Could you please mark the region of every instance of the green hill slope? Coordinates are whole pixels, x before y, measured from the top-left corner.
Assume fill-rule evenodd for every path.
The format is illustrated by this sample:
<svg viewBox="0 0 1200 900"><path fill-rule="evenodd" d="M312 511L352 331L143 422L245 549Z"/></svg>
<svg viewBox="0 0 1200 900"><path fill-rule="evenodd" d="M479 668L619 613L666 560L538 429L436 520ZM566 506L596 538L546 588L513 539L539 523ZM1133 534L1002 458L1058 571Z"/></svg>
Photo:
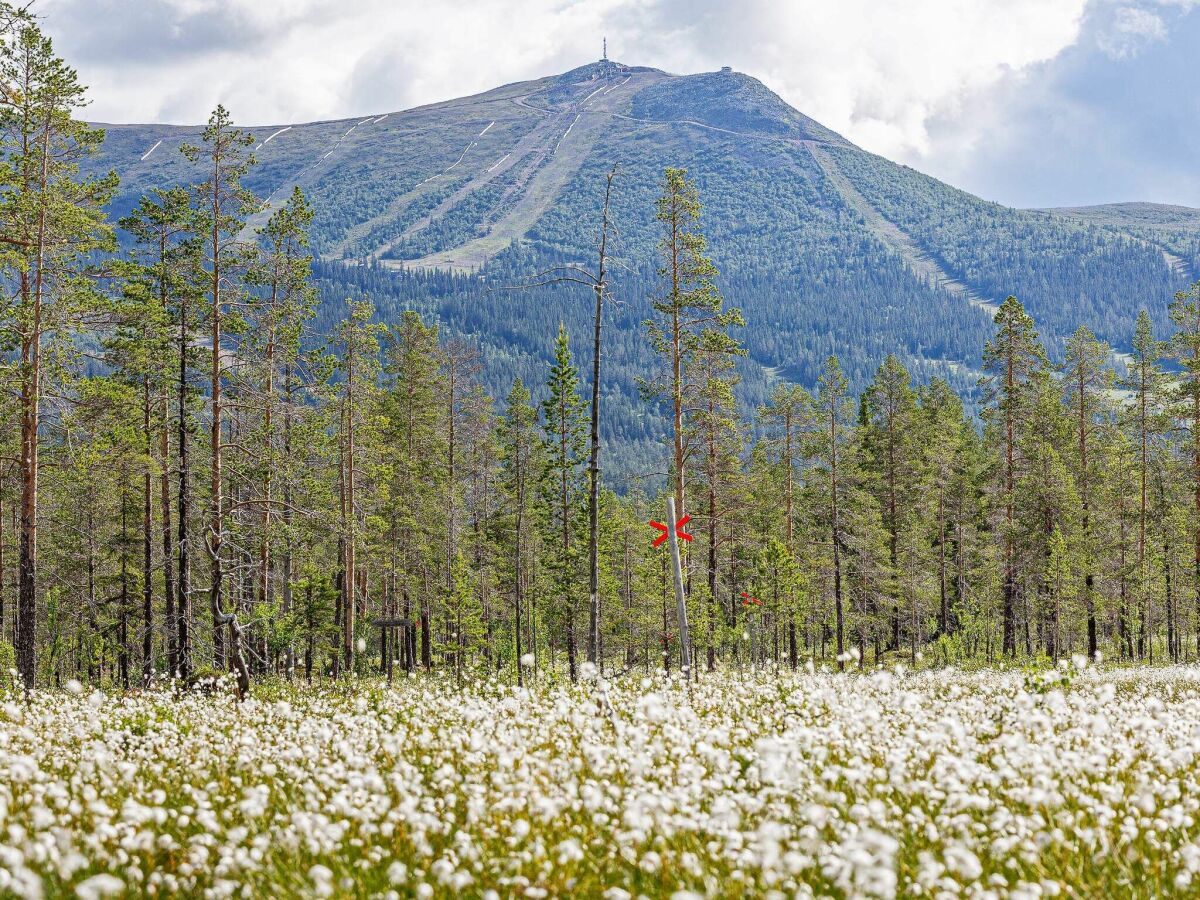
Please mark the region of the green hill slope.
<svg viewBox="0 0 1200 900"><path fill-rule="evenodd" d="M858 387L888 351L898 351L921 378L939 373L966 390L973 385L994 302L1013 292L1026 301L1053 353L1080 322L1120 347L1126 344L1141 305L1163 323L1171 294L1200 272L1200 211L1138 204L1059 210L1018 210L987 202L858 148L792 108L754 78L727 71L685 76L602 61L553 77L509 85L471 97L352 120L254 127L259 163L247 184L263 197L281 198L298 183L318 210L313 232L324 299L318 327L331 328L347 296L369 291L385 321L411 307L478 341L487 359L486 380L499 393L515 373L540 384L557 323L563 320L582 344L591 310L583 290L500 291L554 260L591 258L604 173L616 162L621 169L615 200L619 257L609 340L608 431L627 471L654 471L662 416L638 400L635 379L650 364L639 327L656 287L653 205L663 167L684 166L699 183L705 205L704 221L725 297L746 312L745 403L760 403L776 377L811 383L824 357L836 351ZM123 182L113 210L121 214L149 187L193 178L177 147L198 137L199 127L112 125L98 168L116 168Z"/></svg>

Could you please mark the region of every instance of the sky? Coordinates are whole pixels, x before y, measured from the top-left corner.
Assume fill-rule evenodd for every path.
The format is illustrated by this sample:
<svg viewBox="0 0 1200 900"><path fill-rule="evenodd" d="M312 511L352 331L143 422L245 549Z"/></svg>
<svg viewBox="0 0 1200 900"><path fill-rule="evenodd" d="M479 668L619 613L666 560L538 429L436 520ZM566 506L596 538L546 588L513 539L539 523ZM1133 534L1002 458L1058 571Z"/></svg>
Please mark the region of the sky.
<svg viewBox="0 0 1200 900"><path fill-rule="evenodd" d="M990 199L1014 206L1059 206L1137 200L1200 206L1200 0L36 0L34 7L57 48L89 87L91 121L198 123L221 101L246 125L281 124L386 112L479 92L505 83L556 74L599 57L604 36L612 59L682 74L728 66L759 78L796 108L867 149Z"/></svg>

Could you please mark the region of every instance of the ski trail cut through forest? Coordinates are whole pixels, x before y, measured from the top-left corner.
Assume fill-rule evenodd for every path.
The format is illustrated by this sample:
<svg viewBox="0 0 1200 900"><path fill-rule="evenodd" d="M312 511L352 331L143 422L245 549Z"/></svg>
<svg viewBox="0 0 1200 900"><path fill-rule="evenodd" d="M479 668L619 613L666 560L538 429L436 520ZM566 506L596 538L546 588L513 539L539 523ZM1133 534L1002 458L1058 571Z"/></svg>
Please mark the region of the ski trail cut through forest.
<svg viewBox="0 0 1200 900"><path fill-rule="evenodd" d="M256 230L264 225L275 208L274 198L282 193L289 196L294 186L302 186L306 175L316 170L337 151L359 126L379 121L373 115L355 122L339 137L335 140L329 149L307 165L282 180L266 198L260 211L248 219L245 226L239 234L239 240L247 240ZM259 150L278 135L291 130L293 126L286 126L273 133L254 149Z"/></svg>
<svg viewBox="0 0 1200 900"><path fill-rule="evenodd" d="M348 249L380 227L396 220L425 192L420 190L450 169L446 169L414 185L391 199L383 210L349 229L344 236L324 251L323 258L336 260L342 258ZM454 192L448 200L456 202L474 190L503 175L531 151L548 142L543 133L553 119L549 118L535 126L521 138L509 152L484 171L479 173L465 185ZM379 260L398 243L417 229L415 225L405 230L403 234L371 249L367 255L374 260ZM545 116L545 110L523 103L524 97L499 97L486 103L512 103ZM475 144L497 123L498 119L490 121L475 138ZM430 214L415 224L423 227L434 216ZM437 108L457 108L466 104L441 104ZM438 210L449 209L445 201L438 205ZM375 121L379 121L391 114L386 114Z"/></svg>
<svg viewBox="0 0 1200 900"><path fill-rule="evenodd" d="M162 144L162 140L160 139L141 157L139 161L143 162L150 157L151 154Z"/></svg>
<svg viewBox="0 0 1200 900"><path fill-rule="evenodd" d="M1162 254L1164 259L1167 264L1175 274L1187 280L1191 281L1195 280L1194 274L1185 260L1164 248L1154 245Z"/></svg>
<svg viewBox="0 0 1200 900"><path fill-rule="evenodd" d="M998 304L985 298L961 281L951 275L901 228L883 216L853 185L834 160L817 141L800 141L848 205L861 215L872 234L899 256L914 274L960 298L990 315L994 316L999 308Z"/></svg>
<svg viewBox="0 0 1200 900"><path fill-rule="evenodd" d="M446 269L458 271L475 271L491 257L525 234L555 201L581 166L590 147L608 127L617 110L632 94L660 76L653 73L636 73L607 89L602 85L564 112L548 115L543 126L535 130L539 137L549 138L542 144L542 152L546 152L557 131L558 136L545 161L531 178L517 200L492 226L487 234L457 247L437 252L413 261L393 263L409 268ZM525 108L546 112L526 103L524 97L513 100ZM515 151L512 159L501 171L511 167L520 158ZM561 148L570 147L574 152L557 152ZM474 190L478 185L473 181L467 188Z"/></svg>
<svg viewBox="0 0 1200 900"><path fill-rule="evenodd" d="M291 130L293 126L291 125L281 128L274 132L256 146L255 151L261 150L265 145L269 143L277 136L283 133Z"/></svg>
<svg viewBox="0 0 1200 900"><path fill-rule="evenodd" d="M438 219L473 192L505 174L528 158L532 154L545 154L544 146L552 137L557 118L550 118L539 123L521 138L511 150L483 171L477 174L443 200L429 213L410 225L398 236L371 250L369 256L385 265L400 265L401 261L385 260L384 256L394 247ZM420 195L419 189L438 177L434 176L418 184L395 199L384 212L348 232L347 238L337 244L328 255L336 258L350 242L368 234L379 225L397 219ZM410 261L402 261L406 266Z"/></svg>

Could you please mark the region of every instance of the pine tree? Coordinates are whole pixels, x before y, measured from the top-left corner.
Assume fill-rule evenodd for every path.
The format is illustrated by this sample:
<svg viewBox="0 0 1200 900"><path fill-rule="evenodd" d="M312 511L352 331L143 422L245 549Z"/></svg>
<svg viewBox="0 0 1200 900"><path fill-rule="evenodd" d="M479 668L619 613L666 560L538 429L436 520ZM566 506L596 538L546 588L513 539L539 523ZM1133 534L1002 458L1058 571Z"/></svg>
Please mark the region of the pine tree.
<svg viewBox="0 0 1200 900"><path fill-rule="evenodd" d="M72 117L84 105L84 88L28 13L18 12L6 17L6 39L0 42L0 80L7 86L0 96L0 179L0 262L16 291L4 327L3 343L17 352L4 368L18 399L21 443L18 468L21 484L16 645L17 667L26 688L36 681L39 485L43 394L52 381L65 378L71 355L71 337L80 325L81 314L99 305L94 282L80 275L89 255L113 249L111 227L104 221L103 207L115 190L116 175L96 178L80 176L80 163L99 149L104 133Z"/></svg>
<svg viewBox="0 0 1200 900"><path fill-rule="evenodd" d="M844 469L846 446L850 438L852 406L848 393L848 384L836 357L830 357L818 382L818 391L814 407L816 426L814 437L817 458L821 464L827 517L826 526L832 563L836 646L839 668L844 670L845 636L845 618L842 559L846 548L845 524L843 520L848 488Z"/></svg>
<svg viewBox="0 0 1200 900"><path fill-rule="evenodd" d="M1095 563L1097 552L1093 536L1093 487L1095 480L1095 459L1097 437L1101 440L1101 452L1109 411L1109 397L1115 376L1107 363L1111 352L1107 345L1097 340L1089 329L1081 325L1067 343L1063 388L1069 410L1075 425L1075 454L1072 465L1081 505L1081 560L1084 570L1083 598L1087 619L1087 650L1089 659L1094 659L1098 650L1098 641L1095 590Z"/></svg>
<svg viewBox="0 0 1200 900"><path fill-rule="evenodd" d="M1122 385L1133 393L1133 407L1127 411L1127 418L1134 437L1138 483L1137 591L1139 616L1138 639L1138 656L1148 651L1153 662L1153 641L1148 633L1150 617L1154 614L1151 608L1151 556L1147 541L1149 506L1149 488L1152 458L1156 444L1164 428L1162 404L1165 375L1159 362L1162 351L1161 343L1153 336L1153 325L1147 312L1144 308L1137 317L1132 346L1132 361Z"/></svg>
<svg viewBox="0 0 1200 900"><path fill-rule="evenodd" d="M289 444L293 412L292 394L296 368L300 360L303 325L312 317L317 296L310 283L312 256L308 251L308 234L314 213L297 185L285 204L272 214L260 234L260 256L250 274L250 282L261 291L251 332L240 348L244 355L254 354L259 369L257 389L261 394L261 419L257 465L261 472L260 494L257 499L260 511L256 589L258 602L270 607L273 597L273 553L275 508L281 506L286 542L291 519L291 473L285 471L291 451ZM285 547L283 558L281 615L288 615L291 606L291 555ZM276 411L282 382L283 446L279 446ZM283 497L277 500L275 492L282 475Z"/></svg>
<svg viewBox="0 0 1200 900"><path fill-rule="evenodd" d="M190 677L192 658L190 636L190 567L187 550L190 501L185 490L179 490L178 544L173 533L171 471L171 396L177 398L179 426L176 430L181 486L190 483L187 444L190 436L187 382L193 351L190 320L196 296L199 256L188 192L182 188L155 190L143 197L119 226L133 238L126 270L125 299L118 320L126 335L113 354L116 365L141 379L143 394L143 430L148 456L155 464L146 468L143 505L145 601L150 600L149 568L151 564L150 521L152 506L152 468L157 468L160 511L166 657L166 669L173 676ZM174 556L177 549L182 559L177 582Z"/></svg>
<svg viewBox="0 0 1200 900"><path fill-rule="evenodd" d="M358 609L364 600L357 569L359 549L363 539L364 519L357 491L359 460L365 449L378 450L377 443L364 441L364 432L371 427L370 420L379 373L379 326L372 323L375 307L368 301L347 301L347 313L334 335L339 370L342 378L338 399L340 514L340 605L342 644L341 668L348 675L355 670L355 659Z"/></svg>
<svg viewBox="0 0 1200 900"><path fill-rule="evenodd" d="M812 428L812 397L801 386L782 384L773 389L768 405L759 409L759 420L774 432L768 439L778 458L778 465L782 471L784 548L792 559L796 558L795 524L797 468L803 456L804 434ZM793 668L797 665L796 611L796 599L793 593L789 596L787 624L790 660ZM788 586L792 589L797 581L793 580Z"/></svg>
<svg viewBox="0 0 1200 900"><path fill-rule="evenodd" d="M1192 560L1193 606L1196 622L1196 652L1200 656L1200 281L1196 281L1185 290L1176 293L1170 309L1171 319L1178 328L1172 340L1172 353L1182 369L1178 390L1181 418L1189 423L1188 436L1193 515L1192 534L1193 555Z"/></svg>
<svg viewBox="0 0 1200 900"><path fill-rule="evenodd" d="M658 272L665 289L651 304L657 317L645 323L652 349L663 358L665 374L643 384L644 395L670 403L672 448L671 475L678 517L686 514L686 473L691 449L688 445L685 418L695 392L703 388L703 380L692 379L688 369L700 355L735 355L742 352L737 342L725 332L728 328L745 324L739 309L723 310L723 300L713 281L718 272L707 255L707 244L699 225L701 207L697 188L683 169L668 168L665 172L655 214L664 234L658 245L662 262Z"/></svg>
<svg viewBox="0 0 1200 900"><path fill-rule="evenodd" d="M224 488L223 461L226 450L223 387L228 362L223 332L227 307L242 297L246 270L252 259L252 247L241 238L246 219L258 206L252 194L241 186L241 181L255 161L248 148L255 142L252 135L236 129L226 108L218 104L201 136L201 145L185 145L180 149L188 160L199 165L201 179L192 188L197 230L203 241L203 267L207 285L210 353L209 400L211 411L210 438L210 487L207 541L211 575L209 606L213 629L214 663L220 670L228 666L220 622L224 612L225 569L224 563L227 508Z"/></svg>
<svg viewBox="0 0 1200 900"><path fill-rule="evenodd" d="M442 345L440 354L441 362L440 380L444 388L444 445L446 449L445 490L446 501L445 508L446 593L455 605L453 612L460 635L465 622L475 627L474 618L465 619L458 607L461 602L468 602L474 609L476 600L457 584L459 574L469 574L466 560L459 547L460 518L459 514L462 503L462 474L459 464L461 433L467 426L467 419L471 411L469 400L475 377L480 369L478 349L463 339L452 339ZM456 660L464 651L461 644L456 656Z"/></svg>
<svg viewBox="0 0 1200 900"><path fill-rule="evenodd" d="M1022 611L1023 635L1027 654L1033 655L1035 644L1040 645L1049 656L1057 658L1058 621L1051 623L1048 616L1059 611L1059 596L1052 596L1055 586L1048 577L1055 530L1059 529L1073 551L1077 541L1080 507L1074 481L1061 451L1072 446L1073 424L1062 402L1062 386L1048 370L1036 374L1029 384L1030 397L1018 446L1025 465L1017 480L1018 496L1022 498L1018 511L1018 555L1029 562L1021 580L1024 586ZM1031 604L1030 595L1036 589L1038 603Z"/></svg>
<svg viewBox="0 0 1200 900"><path fill-rule="evenodd" d="M947 636L957 630L956 604L962 601L962 585L959 579L951 580L952 552L962 553L961 538L966 516L959 508L966 499L963 495L972 478L965 470L968 464L968 448L973 426L966 416L961 400L944 379L936 378L918 392L919 414L915 435L928 477L928 486L931 491L932 537L937 560L938 632Z"/></svg>
<svg viewBox="0 0 1200 900"><path fill-rule="evenodd" d="M687 443L699 451L698 471L705 498L707 608L702 612L707 624L707 669L712 672L715 668L717 605L717 587L719 536L723 520L727 516L726 501L740 468L740 457L743 446L742 431L734 390L740 379L735 370L733 356L718 349L714 352L702 352L693 366L693 379L697 384L688 430Z"/></svg>
<svg viewBox="0 0 1200 900"><path fill-rule="evenodd" d="M1006 654L1016 655L1017 548L1016 543L1016 484L1022 462L1019 456L1018 441L1022 419L1031 402L1029 386L1034 377L1045 369L1047 361L1032 320L1016 297L1008 296L994 318L998 331L985 347L983 358L985 370L989 373L982 381L986 401L985 419L997 433L999 448L1000 502L1003 518L1003 649Z"/></svg>
<svg viewBox="0 0 1200 900"><path fill-rule="evenodd" d="M496 618L494 614L492 588L495 579L496 556L491 534L493 521L499 516L497 424L494 417L492 400L477 384L472 386L463 403L463 410L466 427L463 434L463 463L465 503L469 527L468 539L473 576L482 618L483 641L482 654L485 667L498 669L501 660L495 646Z"/></svg>

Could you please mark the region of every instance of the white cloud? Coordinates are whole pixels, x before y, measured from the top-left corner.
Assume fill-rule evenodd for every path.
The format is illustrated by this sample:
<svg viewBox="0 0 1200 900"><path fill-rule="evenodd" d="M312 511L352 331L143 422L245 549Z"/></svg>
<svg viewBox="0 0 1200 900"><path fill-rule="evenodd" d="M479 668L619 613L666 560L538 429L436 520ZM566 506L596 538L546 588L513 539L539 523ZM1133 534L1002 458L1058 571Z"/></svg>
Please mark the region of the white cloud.
<svg viewBox="0 0 1200 900"><path fill-rule="evenodd" d="M1164 35L1166 27L1157 9L1189 6L1198 0L575 0L44 0L38 7L51 34L91 88L91 118L106 121L200 122L220 100L245 124L273 124L390 111L480 91L503 83L560 72L598 57L604 35L614 59L680 72L709 70L725 64L754 75L802 111L875 152L916 164L966 155L995 126L1002 98L1078 42L1088 22L1104 19L1095 41L1106 41L1110 55L1128 54Z"/></svg>
<svg viewBox="0 0 1200 900"><path fill-rule="evenodd" d="M1097 38L1098 46L1113 59L1123 59L1139 52L1146 44L1167 38L1166 24L1157 13L1144 8L1123 6L1115 10L1111 26L1100 33Z"/></svg>
<svg viewBox="0 0 1200 900"><path fill-rule="evenodd" d="M921 155L929 150L928 122L939 116L953 115L1002 79L1056 56L1078 38L1086 0L908 0L899 3L862 0L796 5L757 0L748 7L725 3L724 28L713 29L711 50L719 53L724 36L732 30L738 38L726 52L734 54L733 65L758 75L802 111L870 149L891 156Z"/></svg>

